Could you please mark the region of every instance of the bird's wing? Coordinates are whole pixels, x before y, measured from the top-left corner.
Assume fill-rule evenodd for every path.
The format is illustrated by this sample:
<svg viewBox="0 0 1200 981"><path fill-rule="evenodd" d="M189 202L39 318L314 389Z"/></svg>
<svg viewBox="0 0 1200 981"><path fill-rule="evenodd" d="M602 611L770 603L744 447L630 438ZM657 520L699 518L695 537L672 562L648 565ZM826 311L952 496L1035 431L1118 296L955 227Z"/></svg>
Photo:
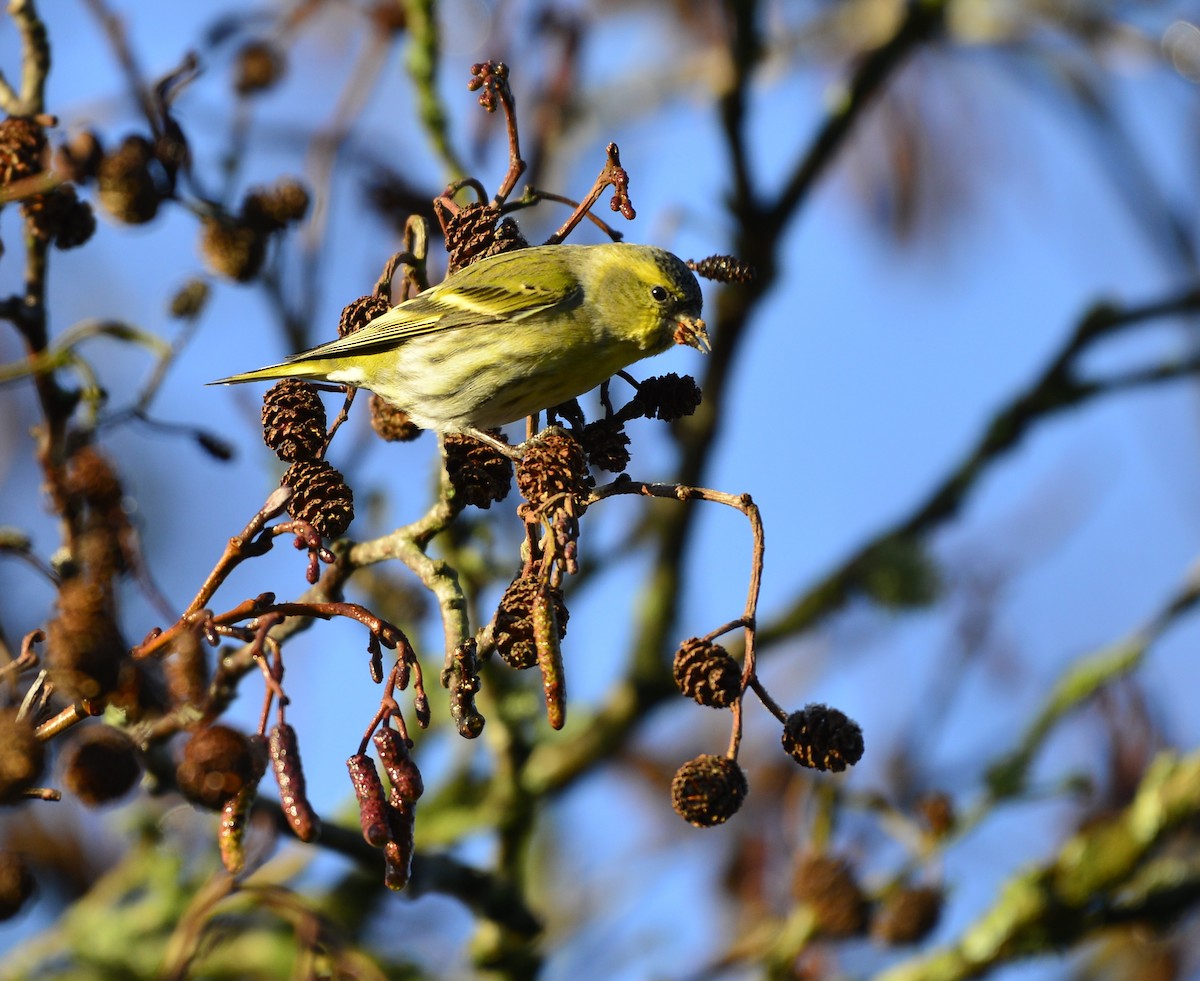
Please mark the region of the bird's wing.
<svg viewBox="0 0 1200 981"><path fill-rule="evenodd" d="M393 308L360 329L344 337L289 357L288 362L389 349L415 337L441 331L493 323L515 322L556 307L569 308L582 300L582 289L574 283L567 289L552 289L527 283L516 286L481 283L473 284L459 282L451 286L433 288Z"/></svg>

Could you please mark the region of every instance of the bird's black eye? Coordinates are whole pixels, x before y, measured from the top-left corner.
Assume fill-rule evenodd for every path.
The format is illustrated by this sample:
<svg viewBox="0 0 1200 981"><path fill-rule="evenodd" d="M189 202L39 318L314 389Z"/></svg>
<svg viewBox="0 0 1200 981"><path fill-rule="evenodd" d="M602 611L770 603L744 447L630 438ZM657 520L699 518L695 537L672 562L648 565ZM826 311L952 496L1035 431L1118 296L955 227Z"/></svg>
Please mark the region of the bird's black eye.
<svg viewBox="0 0 1200 981"><path fill-rule="evenodd" d="M652 297L656 302L661 303L665 302L668 298L669 295L667 290L660 285L655 285L650 292Z"/></svg>

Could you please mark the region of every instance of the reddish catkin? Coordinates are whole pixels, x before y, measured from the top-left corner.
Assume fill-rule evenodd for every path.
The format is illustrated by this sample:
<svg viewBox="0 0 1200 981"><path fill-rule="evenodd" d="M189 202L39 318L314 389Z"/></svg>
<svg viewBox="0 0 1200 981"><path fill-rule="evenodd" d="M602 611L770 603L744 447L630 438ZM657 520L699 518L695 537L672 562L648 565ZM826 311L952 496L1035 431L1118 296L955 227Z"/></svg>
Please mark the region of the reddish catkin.
<svg viewBox="0 0 1200 981"><path fill-rule="evenodd" d="M390 889L396 891L403 890L409 880L414 849L415 813L413 805L401 804L401 806L390 806L392 839L384 846L385 868L385 885Z"/></svg>
<svg viewBox="0 0 1200 981"><path fill-rule="evenodd" d="M547 584L541 583L539 588L534 592L531 616L537 661L542 676L547 708L547 719L553 729L562 730L566 720L566 698L565 675L559 639L559 632L554 609Z"/></svg>
<svg viewBox="0 0 1200 981"><path fill-rule="evenodd" d="M392 796L400 801L410 805L415 803L423 793L423 780L419 770L409 754L408 747L404 738L394 729L388 726L383 726L376 731L373 738L381 761L392 785Z"/></svg>
<svg viewBox="0 0 1200 981"><path fill-rule="evenodd" d="M219 851L223 866L232 875L236 875L244 871L246 864L246 854L245 839L252 804L256 795L255 788L247 786L243 788L227 800L223 806L218 835Z"/></svg>
<svg viewBox="0 0 1200 981"><path fill-rule="evenodd" d="M316 839L320 831L320 822L306 795L305 780L301 766L295 730L289 724L277 724L270 732L270 758L279 788L282 808L291 829L301 841L310 842Z"/></svg>
<svg viewBox="0 0 1200 981"><path fill-rule="evenodd" d="M381 848L386 845L390 837L388 808L381 780L373 759L365 754L356 754L347 760L347 766L359 807L361 827L364 839L373 847Z"/></svg>

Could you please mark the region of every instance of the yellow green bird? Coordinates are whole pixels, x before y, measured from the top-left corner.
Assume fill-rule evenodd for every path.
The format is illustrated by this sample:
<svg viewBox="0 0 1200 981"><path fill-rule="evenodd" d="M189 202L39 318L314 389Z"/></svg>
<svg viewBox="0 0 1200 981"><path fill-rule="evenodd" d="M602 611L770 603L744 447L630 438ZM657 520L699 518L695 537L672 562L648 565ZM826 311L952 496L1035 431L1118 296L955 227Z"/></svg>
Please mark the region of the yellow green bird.
<svg viewBox="0 0 1200 981"><path fill-rule="evenodd" d="M700 288L691 270L675 255L655 247L616 243L579 246L558 245L531 247L492 256L468 266L415 297L396 306L349 335L291 356L282 363L220 379L214 385L292 377L368 388L408 414L416 425L439 432L473 432L501 426L585 393L628 365L681 343L708 351Z"/></svg>

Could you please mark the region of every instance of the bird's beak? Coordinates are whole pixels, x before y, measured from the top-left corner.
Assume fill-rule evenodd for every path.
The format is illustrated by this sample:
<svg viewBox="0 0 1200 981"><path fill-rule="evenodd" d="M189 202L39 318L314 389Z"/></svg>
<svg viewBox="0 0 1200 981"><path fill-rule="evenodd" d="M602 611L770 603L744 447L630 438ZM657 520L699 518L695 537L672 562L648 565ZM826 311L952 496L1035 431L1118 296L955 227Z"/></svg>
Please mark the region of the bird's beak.
<svg viewBox="0 0 1200 981"><path fill-rule="evenodd" d="M711 349L704 320L698 317L681 316L677 320L676 329L674 333L674 339L677 344L685 344L694 348L702 353L708 353Z"/></svg>

